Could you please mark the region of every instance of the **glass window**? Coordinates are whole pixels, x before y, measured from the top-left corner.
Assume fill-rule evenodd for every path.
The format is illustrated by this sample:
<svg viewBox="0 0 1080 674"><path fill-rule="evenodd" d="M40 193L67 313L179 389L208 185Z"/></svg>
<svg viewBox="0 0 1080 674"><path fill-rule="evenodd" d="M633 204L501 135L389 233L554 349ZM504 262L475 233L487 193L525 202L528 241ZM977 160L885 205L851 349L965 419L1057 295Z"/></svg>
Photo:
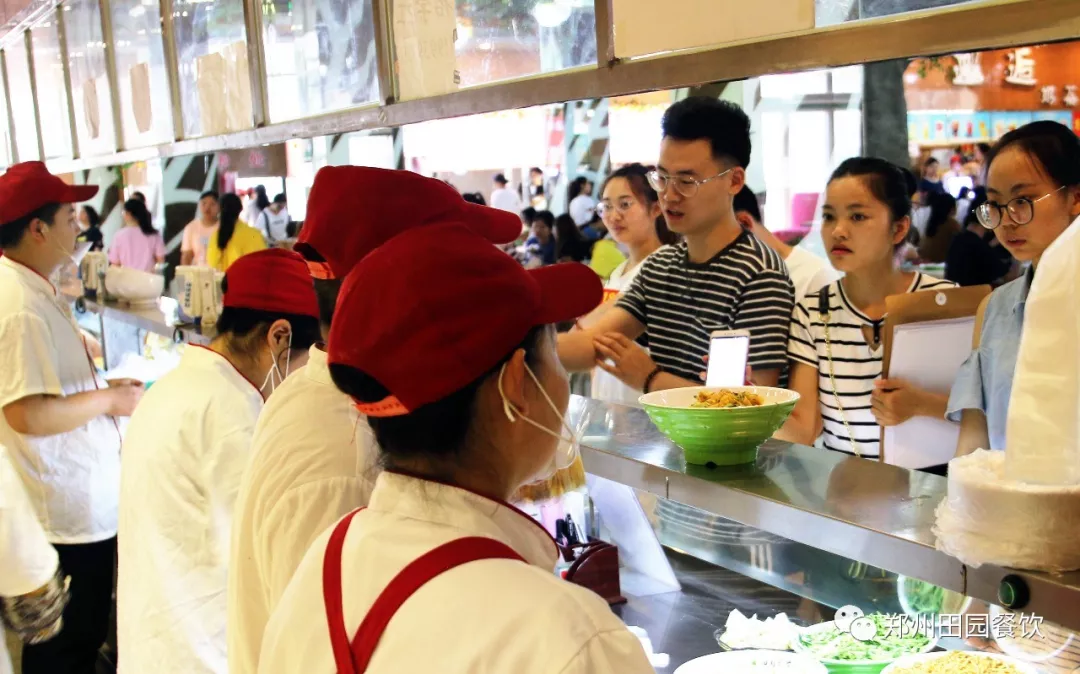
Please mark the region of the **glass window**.
<svg viewBox="0 0 1080 674"><path fill-rule="evenodd" d="M0 166L6 167L12 163L11 150L9 139L9 130L7 112L7 103L5 97L0 94Z"/></svg>
<svg viewBox="0 0 1080 674"><path fill-rule="evenodd" d="M173 141L173 126L170 90L164 55L160 15L157 0L112 0L111 5L113 39L115 47L116 82L118 87L122 129L125 148L133 148Z"/></svg>
<svg viewBox="0 0 1080 674"><path fill-rule="evenodd" d="M250 80L244 17L243 0L176 0L173 4L173 20L179 72L179 84L185 137L212 135L251 128L253 124Z"/></svg>
<svg viewBox="0 0 1080 674"><path fill-rule="evenodd" d="M986 0L815 0L815 22L818 27L828 26L851 21L892 15L912 11L944 7Z"/></svg>
<svg viewBox="0 0 1080 674"><path fill-rule="evenodd" d="M70 118L64 75L63 55L60 49L58 24L55 13L31 29L35 76L39 118L43 131L42 140L46 158L70 157L72 153Z"/></svg>
<svg viewBox="0 0 1080 674"><path fill-rule="evenodd" d="M762 98L794 98L806 95L823 94L828 93L828 72L825 70L761 76L760 81L760 93Z"/></svg>
<svg viewBox="0 0 1080 674"><path fill-rule="evenodd" d="M316 115L378 100L377 62L371 0L269 0L263 3L263 36L270 120L274 122Z"/></svg>
<svg viewBox="0 0 1080 674"><path fill-rule="evenodd" d="M111 90L107 71L106 46L103 40L100 7L97 0L69 0L64 6L64 16L73 102L73 108L80 155L84 156L116 152L116 138L111 100Z"/></svg>
<svg viewBox="0 0 1080 674"><path fill-rule="evenodd" d="M41 158L38 145L38 137L29 68L29 63L22 35L4 50L7 70L9 96L12 103L11 110L14 122L15 143L19 161L37 160Z"/></svg>
<svg viewBox="0 0 1080 674"><path fill-rule="evenodd" d="M444 93L460 86L465 87L594 64L597 59L593 2L586 0L455 0L455 17L445 12L449 5L439 0L394 0L394 19L393 32L401 97L405 99ZM453 57L449 54L452 41Z"/></svg>

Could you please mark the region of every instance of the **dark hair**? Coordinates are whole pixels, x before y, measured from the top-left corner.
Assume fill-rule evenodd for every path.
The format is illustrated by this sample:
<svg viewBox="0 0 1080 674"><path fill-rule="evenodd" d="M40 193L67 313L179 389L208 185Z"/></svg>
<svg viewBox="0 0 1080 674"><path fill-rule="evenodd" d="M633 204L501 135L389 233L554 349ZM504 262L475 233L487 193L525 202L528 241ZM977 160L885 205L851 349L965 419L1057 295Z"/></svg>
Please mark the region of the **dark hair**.
<svg viewBox="0 0 1080 674"><path fill-rule="evenodd" d="M531 225L537 216L537 210L532 207L526 207L521 213L521 217L524 223L531 226Z"/></svg>
<svg viewBox="0 0 1080 674"><path fill-rule="evenodd" d="M324 326L329 327L332 323L337 300L343 280L341 279L313 279L320 315L320 323Z"/></svg>
<svg viewBox="0 0 1080 674"><path fill-rule="evenodd" d="M585 176L578 176L568 186L568 203L574 199L582 193L588 180Z"/></svg>
<svg viewBox="0 0 1080 674"><path fill-rule="evenodd" d="M538 173L543 174L543 170L541 168L537 167L532 167L529 172L532 173Z"/></svg>
<svg viewBox="0 0 1080 674"><path fill-rule="evenodd" d="M471 192L469 193L463 193L462 198L467 202L485 206L487 205L485 200L483 196L478 192Z"/></svg>
<svg viewBox="0 0 1080 674"><path fill-rule="evenodd" d="M750 161L751 152L750 121L748 115L736 104L710 97L699 96L687 98L670 106L663 115L662 124L663 136L683 141L709 140L713 158L719 161L728 160L745 169Z"/></svg>
<svg viewBox="0 0 1080 674"><path fill-rule="evenodd" d="M534 368L544 339L549 339L547 325L531 329L519 346L503 356L496 365L466 386L440 400L423 406L403 416L379 418L370 416L367 420L381 449L383 465L391 469L413 459L455 460L466 444L475 416L478 391L487 378L498 375L502 367L518 349L524 349L526 362ZM392 393L370 375L350 366L331 363L329 367L333 381L342 392L361 402L378 402Z"/></svg>
<svg viewBox="0 0 1080 674"><path fill-rule="evenodd" d="M934 164L938 164L941 162L932 156L929 156L923 163L923 167L924 169Z"/></svg>
<svg viewBox="0 0 1080 674"><path fill-rule="evenodd" d="M217 334L228 338L230 350L246 358L254 358L258 352L259 344L265 340L271 326L277 320L287 320L292 330L291 350L306 350L320 341L322 336L318 319L305 315L300 315L233 307L224 307L216 325Z"/></svg>
<svg viewBox="0 0 1080 674"><path fill-rule="evenodd" d="M906 167L900 166L896 167L902 172L907 184L909 199L913 201L915 196L919 191L919 182L912 170Z"/></svg>
<svg viewBox="0 0 1080 674"><path fill-rule="evenodd" d="M946 223L956 209L956 199L947 193L934 193L930 195L928 205L930 209L930 213L926 228L926 236L930 238L934 237L941 226Z"/></svg>
<svg viewBox="0 0 1080 674"><path fill-rule="evenodd" d="M1049 178L1058 186L1069 187L1080 185L1080 138L1067 127L1059 123L1051 121L1036 121L1007 133L994 145L986 156L985 166L988 172L994 160L1008 147L1015 145L1028 155L1045 176Z"/></svg>
<svg viewBox="0 0 1080 674"><path fill-rule="evenodd" d="M537 211L534 222L538 221L544 224L549 228L554 228L555 222L555 216L551 211L545 210Z"/></svg>
<svg viewBox="0 0 1080 674"><path fill-rule="evenodd" d="M508 182L504 174L499 173L494 176L493 181L494 182L501 185L507 185Z"/></svg>
<svg viewBox="0 0 1080 674"><path fill-rule="evenodd" d="M975 145L979 151L983 154L984 158L991 149L991 145L987 143L979 143Z"/></svg>
<svg viewBox="0 0 1080 674"><path fill-rule="evenodd" d="M287 198L284 193L280 193L275 195L273 199L273 203L287 204Z"/></svg>
<svg viewBox="0 0 1080 674"><path fill-rule="evenodd" d="M651 166L645 166L639 163L633 163L624 166L609 174L602 185L600 191L601 196L612 179L623 179L627 181L633 194L648 207L658 203L659 196L649 183L647 175L655 168ZM681 237L669 229L663 214L657 216L655 226L658 239L664 245L676 244Z"/></svg>
<svg viewBox="0 0 1080 674"><path fill-rule="evenodd" d="M86 212L87 216L88 224L91 229L96 229L100 227L101 221L100 215L95 208L87 204L81 207L82 210Z"/></svg>
<svg viewBox="0 0 1080 674"><path fill-rule="evenodd" d="M585 258L588 252L587 247L587 242L583 234L569 214L562 214L554 220L554 234L556 242L555 257L557 261L569 258L579 262Z"/></svg>
<svg viewBox="0 0 1080 674"><path fill-rule="evenodd" d="M738 192L733 199L733 209L735 213L742 212L747 212L755 222L762 223L763 221L757 197L747 184Z"/></svg>
<svg viewBox="0 0 1080 674"><path fill-rule="evenodd" d="M830 177L829 182L848 177L858 177L863 178L872 195L887 206L894 223L911 214L911 198L910 183L903 169L883 159L875 157L854 157L843 161Z"/></svg>
<svg viewBox="0 0 1080 674"><path fill-rule="evenodd" d="M18 245L34 220L39 219L51 226L56 215L62 205L61 203L49 203L18 219L0 225L0 250L12 248Z"/></svg>
<svg viewBox="0 0 1080 674"><path fill-rule="evenodd" d="M979 207L988 200L985 188L980 186L974 189L968 213L965 217L963 224L965 228L975 224L981 224L978 219L977 212Z"/></svg>
<svg viewBox="0 0 1080 674"><path fill-rule="evenodd" d="M261 185L257 185L255 188L255 202L260 211L263 210L270 205L265 186Z"/></svg>
<svg viewBox="0 0 1080 674"><path fill-rule="evenodd" d="M139 200L145 204L147 201L145 194L140 191L136 191L132 193L131 198Z"/></svg>
<svg viewBox="0 0 1080 674"><path fill-rule="evenodd" d="M209 190L204 192L200 196L199 201L200 201L206 198L212 198L216 201L220 202L220 197L218 192L214 190Z"/></svg>
<svg viewBox="0 0 1080 674"><path fill-rule="evenodd" d="M154 235L158 231L153 227L152 218L144 202L133 198L125 202L123 206L123 210L131 215L137 222L139 228L144 235Z"/></svg>
<svg viewBox="0 0 1080 674"><path fill-rule="evenodd" d="M223 252L235 231L236 224L243 210L243 206L239 197L233 193L228 193L221 198L221 209L219 227L217 233L217 247Z"/></svg>

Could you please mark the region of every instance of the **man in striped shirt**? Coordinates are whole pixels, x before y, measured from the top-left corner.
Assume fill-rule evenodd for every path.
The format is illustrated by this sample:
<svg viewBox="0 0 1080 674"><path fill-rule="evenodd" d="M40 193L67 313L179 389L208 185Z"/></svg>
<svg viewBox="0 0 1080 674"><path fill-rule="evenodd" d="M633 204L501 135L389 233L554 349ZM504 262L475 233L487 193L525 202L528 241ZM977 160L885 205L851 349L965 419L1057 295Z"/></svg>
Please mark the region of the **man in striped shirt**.
<svg viewBox="0 0 1080 674"><path fill-rule="evenodd" d="M733 197L743 188L751 151L749 118L738 106L722 100L700 97L677 102L665 113L659 166L648 178L659 194L664 216L670 229L684 237L683 242L657 250L645 263L630 289L594 325L559 336L559 354L565 366L574 372L599 366L634 388L646 392L701 384L700 376L713 330L748 329L751 335L749 360L754 384L775 386L786 363L786 345L795 293L782 258L742 228L733 211ZM648 338L648 353L633 341L646 333Z"/></svg>

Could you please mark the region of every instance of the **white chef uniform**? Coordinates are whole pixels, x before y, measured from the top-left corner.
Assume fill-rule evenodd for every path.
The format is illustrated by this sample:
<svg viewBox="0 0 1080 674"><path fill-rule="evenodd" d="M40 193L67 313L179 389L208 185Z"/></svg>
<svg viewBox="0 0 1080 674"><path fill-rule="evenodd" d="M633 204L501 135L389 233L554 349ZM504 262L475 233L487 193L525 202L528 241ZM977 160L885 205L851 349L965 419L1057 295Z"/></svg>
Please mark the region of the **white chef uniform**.
<svg viewBox="0 0 1080 674"><path fill-rule="evenodd" d="M386 471L379 476L368 507L356 514L343 541L341 578L345 632L352 637L378 595L406 565L436 547L456 539L476 536L503 542L525 560L485 559L453 568L427 582L398 610L382 635L366 670L370 674L438 671L442 674L493 672L521 674L650 674L654 672L639 642L596 593L556 578L552 571L558 554L553 539L539 524L513 507L462 489ZM264 638L259 670L260 674L294 673L327 674L337 671L330 641L324 601L323 564L331 529L313 544L272 616Z"/></svg>
<svg viewBox="0 0 1080 674"><path fill-rule="evenodd" d="M252 435L263 400L260 390L223 357L210 349L188 345L178 367L156 383L145 395L131 420L124 443L119 542L118 615L119 668L123 674L226 672L226 592L233 506L250 450Z"/></svg>
<svg viewBox="0 0 1080 674"><path fill-rule="evenodd" d="M73 431L45 437L24 435L14 431L0 413L0 444L6 447L50 543L77 544L105 541L116 535L120 469L120 433L113 417L99 415ZM96 374L68 305L48 280L29 268L5 256L0 259L0 395L0 408L32 395L66 396L107 387L107 383Z"/></svg>
<svg viewBox="0 0 1080 674"><path fill-rule="evenodd" d="M28 594L44 586L55 576L58 565L58 556L54 548L49 543L26 494L20 479L4 447L0 446L0 596L13 597ZM13 670L6 648L3 630L0 628L0 674L11 674Z"/></svg>
<svg viewBox="0 0 1080 674"><path fill-rule="evenodd" d="M229 571L228 620L229 674L255 674L264 631L273 610L311 543L328 527L350 511L367 504L376 476L377 449L369 427L349 397L335 388L328 369L327 353L312 345L306 367L292 375L269 397L256 425L249 464L245 471L237 500Z"/></svg>

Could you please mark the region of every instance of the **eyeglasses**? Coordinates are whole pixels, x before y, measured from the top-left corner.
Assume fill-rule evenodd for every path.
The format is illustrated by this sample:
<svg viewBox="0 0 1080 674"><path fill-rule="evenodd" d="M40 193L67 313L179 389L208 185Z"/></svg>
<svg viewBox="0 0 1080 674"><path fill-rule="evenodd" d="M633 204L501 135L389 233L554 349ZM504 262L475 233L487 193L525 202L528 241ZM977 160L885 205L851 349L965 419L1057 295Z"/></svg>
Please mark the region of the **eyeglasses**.
<svg viewBox="0 0 1080 674"><path fill-rule="evenodd" d="M637 202L633 199L629 198L624 198L615 203L606 201L599 203L596 207L596 213L602 218L611 216L617 212L626 214Z"/></svg>
<svg viewBox="0 0 1080 674"><path fill-rule="evenodd" d="M1003 205L988 201L983 203L977 208L976 215L981 225L987 229L994 230L1002 224L1006 210L1012 222L1016 225L1024 225L1030 223L1034 216L1034 204L1039 202L1063 190L1065 185L1053 191L1033 200L1026 197L1014 198Z"/></svg>
<svg viewBox="0 0 1080 674"><path fill-rule="evenodd" d="M665 194L669 185L673 186L676 192L686 198L691 198L697 193L701 185L720 178L732 171L733 167L711 177L699 180L688 176L672 176L662 173L658 170L652 170L646 175L650 186L661 195Z"/></svg>

